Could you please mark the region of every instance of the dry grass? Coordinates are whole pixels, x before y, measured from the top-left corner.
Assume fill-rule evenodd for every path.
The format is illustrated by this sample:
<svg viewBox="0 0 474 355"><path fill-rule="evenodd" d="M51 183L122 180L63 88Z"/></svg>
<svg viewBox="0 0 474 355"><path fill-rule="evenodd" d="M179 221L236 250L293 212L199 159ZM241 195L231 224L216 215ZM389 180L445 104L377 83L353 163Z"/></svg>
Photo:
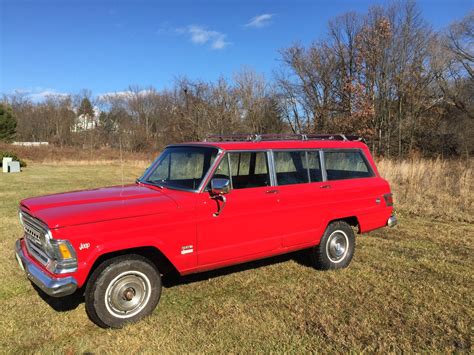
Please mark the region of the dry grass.
<svg viewBox="0 0 474 355"><path fill-rule="evenodd" d="M471 170L460 163L436 162L397 163L383 161L379 163L380 172L392 182L401 224L394 229L383 229L358 238L355 256L349 268L333 272L318 272L307 266L301 253L189 277L167 285L160 304L150 318L121 330L105 330L98 328L88 320L82 303L65 312L58 312L38 296L17 266L13 253L14 242L21 233L16 214L18 201L28 196L121 183L123 174L126 183L141 174L142 167L128 164L122 171L121 164L75 165L45 165L33 163L20 174L0 174L0 257L0 311L3 315L0 325L0 352L78 353L89 352L223 352L315 351L325 352L368 351L446 352L459 351L472 352L473 298L473 244ZM415 206L427 200L431 202L429 206Z"/></svg>
<svg viewBox="0 0 474 355"><path fill-rule="evenodd" d="M377 166L382 176L388 180L391 184L394 195L395 203L399 212L417 216L470 222L474 222L474 197L473 188L474 181L472 171L472 161L460 160L443 160L439 159L431 160L417 158L415 159L399 161L382 159L377 162Z"/></svg>
<svg viewBox="0 0 474 355"><path fill-rule="evenodd" d="M151 161L160 153L155 151L145 152L129 152L105 147L97 149L91 149L89 148L83 149L76 147L60 147L52 145L35 147L17 146L9 144L0 143L0 151L5 151L15 153L19 158L27 161L27 163L34 162L52 164L74 164L77 162L82 165L95 165L107 162L117 162L122 156L122 160L128 162L138 161L142 162Z"/></svg>

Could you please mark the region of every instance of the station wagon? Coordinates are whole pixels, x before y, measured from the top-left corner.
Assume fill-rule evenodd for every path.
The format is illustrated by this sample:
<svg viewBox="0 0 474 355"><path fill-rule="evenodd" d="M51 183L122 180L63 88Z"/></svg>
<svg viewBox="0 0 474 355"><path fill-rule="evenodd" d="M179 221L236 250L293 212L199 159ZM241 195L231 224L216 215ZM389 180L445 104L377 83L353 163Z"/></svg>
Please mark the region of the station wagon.
<svg viewBox="0 0 474 355"><path fill-rule="evenodd" d="M162 290L162 276L172 272L183 275L199 272L300 250L308 253L315 268L322 270L346 268L350 263L355 251L355 234L397 224L393 211L392 196L388 182L381 178L366 144L358 137L338 135L221 135L209 137L206 141L169 145L134 184L28 198L20 202L18 214L25 233L16 243L16 258L27 276L42 292L55 297L66 297L72 294L83 294L87 313L92 321L102 327L118 328L126 323L135 322L152 313L159 301Z"/></svg>

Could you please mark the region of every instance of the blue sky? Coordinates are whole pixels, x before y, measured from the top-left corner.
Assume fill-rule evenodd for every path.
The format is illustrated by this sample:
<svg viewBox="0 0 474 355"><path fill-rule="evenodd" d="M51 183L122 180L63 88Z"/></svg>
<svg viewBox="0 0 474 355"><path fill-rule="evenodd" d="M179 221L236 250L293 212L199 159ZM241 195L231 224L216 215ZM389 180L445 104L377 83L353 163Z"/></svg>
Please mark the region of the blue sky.
<svg viewBox="0 0 474 355"><path fill-rule="evenodd" d="M220 76L231 78L233 73L244 67L250 67L270 77L274 69L278 67L278 50L298 41L307 44L325 34L328 20L347 11L365 12L372 5L384 5L383 1L347 0L241 1L221 0L194 1L108 0L0 0L0 93L11 93L16 90L28 93L39 99L47 93L73 93L85 88L92 90L94 95L123 90L130 85L154 86L160 89L171 86L175 78L185 75L193 79L214 80ZM453 20L461 18L474 8L474 0L422 0L417 2L424 17L436 30L445 27Z"/></svg>

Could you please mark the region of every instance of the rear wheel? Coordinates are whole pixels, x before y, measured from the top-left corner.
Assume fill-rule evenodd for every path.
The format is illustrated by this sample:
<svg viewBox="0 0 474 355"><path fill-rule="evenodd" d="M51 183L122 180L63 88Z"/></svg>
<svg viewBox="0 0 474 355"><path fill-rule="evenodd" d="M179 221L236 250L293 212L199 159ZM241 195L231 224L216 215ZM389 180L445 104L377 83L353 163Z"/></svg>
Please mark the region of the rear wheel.
<svg viewBox="0 0 474 355"><path fill-rule="evenodd" d="M124 324L135 322L150 314L158 304L161 294L161 279L157 268L145 258L138 255L126 255L110 259L103 263L95 271L87 285L85 293L85 302L87 314L94 323L105 328L121 328Z"/></svg>
<svg viewBox="0 0 474 355"><path fill-rule="evenodd" d="M315 246L311 251L311 256L314 267L321 270L337 269L346 267L349 265L354 253L355 247L355 238L354 233L350 225L343 221L337 221L329 224L324 233L319 245Z"/></svg>

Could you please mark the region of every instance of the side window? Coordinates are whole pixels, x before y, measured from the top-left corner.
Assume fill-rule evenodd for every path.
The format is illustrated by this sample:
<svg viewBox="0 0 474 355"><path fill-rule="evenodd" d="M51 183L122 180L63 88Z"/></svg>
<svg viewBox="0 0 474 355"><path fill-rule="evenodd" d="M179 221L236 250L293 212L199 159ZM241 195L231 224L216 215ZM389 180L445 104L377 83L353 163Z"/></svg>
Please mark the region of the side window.
<svg viewBox="0 0 474 355"><path fill-rule="evenodd" d="M234 176L244 176L249 174L250 163L251 153L249 152L243 152L241 153L231 153L229 154L230 164L233 177Z"/></svg>
<svg viewBox="0 0 474 355"><path fill-rule="evenodd" d="M308 151L307 153L308 161L308 165L310 174L310 178L311 182L321 182L322 180L322 173L320 163L319 152L317 151Z"/></svg>
<svg viewBox="0 0 474 355"><path fill-rule="evenodd" d="M357 150L351 151L324 151L325 162L325 166L327 174L327 180L353 179L356 178L373 177L373 173L367 164L361 152Z"/></svg>
<svg viewBox="0 0 474 355"><path fill-rule="evenodd" d="M250 188L255 187L270 186L270 178L266 152L237 152L233 153L229 153L232 181L232 185L234 189Z"/></svg>
<svg viewBox="0 0 474 355"><path fill-rule="evenodd" d="M278 185L287 185L304 183L308 183L309 181L308 171L306 165L306 157L304 151L275 151L274 154L275 168L277 180Z"/></svg>

